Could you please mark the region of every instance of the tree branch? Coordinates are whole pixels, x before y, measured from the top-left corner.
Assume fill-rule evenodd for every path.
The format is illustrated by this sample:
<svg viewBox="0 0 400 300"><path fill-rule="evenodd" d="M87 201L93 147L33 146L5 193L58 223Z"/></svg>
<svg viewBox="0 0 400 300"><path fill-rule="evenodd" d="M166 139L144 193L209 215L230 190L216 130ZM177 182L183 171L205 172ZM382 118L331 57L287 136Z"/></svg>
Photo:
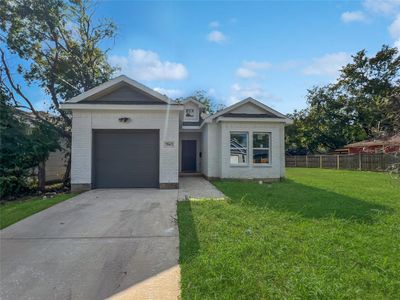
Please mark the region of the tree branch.
<svg viewBox="0 0 400 300"><path fill-rule="evenodd" d="M5 54L3 50L3 49L0 48L1 58L2 63L8 80L10 84L13 89L19 96L25 100L29 107L32 112L33 113L34 113L37 118L44 120L40 115L35 109L31 102L25 95L20 88L19 85L15 84L5 58ZM15 99L13 95L14 101Z"/></svg>

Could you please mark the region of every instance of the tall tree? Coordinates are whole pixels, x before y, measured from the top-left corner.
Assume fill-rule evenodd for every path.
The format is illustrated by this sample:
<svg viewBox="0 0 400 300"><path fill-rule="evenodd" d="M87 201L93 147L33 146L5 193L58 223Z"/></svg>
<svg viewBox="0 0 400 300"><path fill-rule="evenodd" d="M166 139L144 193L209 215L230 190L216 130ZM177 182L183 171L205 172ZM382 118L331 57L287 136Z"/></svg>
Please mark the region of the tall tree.
<svg viewBox="0 0 400 300"><path fill-rule="evenodd" d="M319 87L314 87L308 91L307 98L308 107L300 112L296 112L291 116L294 120L294 124L288 127L286 142L288 148L293 152L300 151L323 152L335 149L349 143L380 136L398 133L400 128L400 57L397 48L391 48L386 45L372 57L367 57L365 49L353 56L353 61L341 69L340 75L335 83Z"/></svg>
<svg viewBox="0 0 400 300"><path fill-rule="evenodd" d="M28 180L33 168L38 166L39 164L47 159L50 152L59 149L58 134L53 127L49 127L48 124L30 118L31 115L17 109L11 105L11 96L5 89L0 87L0 197L18 194L28 189Z"/></svg>
<svg viewBox="0 0 400 300"><path fill-rule="evenodd" d="M102 50L101 46L102 42L115 37L115 24L109 20L96 20L94 16L95 8L94 4L88 0L0 0L0 40L5 45L0 47L1 63L0 69L2 86L9 91L16 107L30 110L38 119L55 128L64 139L70 144L71 136L70 130L71 124L71 117L69 113L60 109L60 104L66 100L76 95L110 79L114 71L107 61L107 53L109 49ZM36 84L42 88L52 101L50 109L58 118L50 120L36 110L34 104L37 99L30 98L18 82L18 78L13 74L17 74L24 79L27 85ZM13 56L18 56L23 62L14 67L9 62ZM69 162L65 179L67 180L70 168Z"/></svg>
<svg viewBox="0 0 400 300"><path fill-rule="evenodd" d="M372 57L368 57L365 50L359 51L353 58L353 62L345 66L341 71L340 77L334 87L336 93L344 98L348 114L353 115L353 119L364 131L367 137L370 138L383 134L390 134L400 129L399 125L396 120L400 112L399 108L399 104L394 97L400 86L400 58L398 49L384 46Z"/></svg>

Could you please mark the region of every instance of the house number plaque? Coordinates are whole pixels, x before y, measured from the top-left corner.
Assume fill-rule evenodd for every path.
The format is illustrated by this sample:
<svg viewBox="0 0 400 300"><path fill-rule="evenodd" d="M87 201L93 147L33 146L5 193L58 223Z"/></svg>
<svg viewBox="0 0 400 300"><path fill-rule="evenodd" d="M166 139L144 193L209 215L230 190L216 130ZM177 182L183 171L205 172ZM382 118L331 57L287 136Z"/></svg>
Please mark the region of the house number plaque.
<svg viewBox="0 0 400 300"><path fill-rule="evenodd" d="M174 146L174 142L172 141L165 141L164 143L164 147L169 148L173 148Z"/></svg>

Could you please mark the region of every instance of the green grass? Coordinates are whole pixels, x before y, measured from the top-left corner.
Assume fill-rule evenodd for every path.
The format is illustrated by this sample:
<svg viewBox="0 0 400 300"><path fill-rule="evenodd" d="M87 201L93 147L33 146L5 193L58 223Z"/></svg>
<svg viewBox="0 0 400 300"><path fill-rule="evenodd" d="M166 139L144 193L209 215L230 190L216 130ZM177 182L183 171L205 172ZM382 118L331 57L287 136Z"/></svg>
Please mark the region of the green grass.
<svg viewBox="0 0 400 300"><path fill-rule="evenodd" d="M0 204L0 230L11 225L29 216L45 209L58 203L68 199L76 195L72 193L70 194L61 194L57 195L52 198L42 199L42 197L35 197L25 200L19 200L7 202Z"/></svg>
<svg viewBox="0 0 400 300"><path fill-rule="evenodd" d="M288 169L286 181L262 185L246 182L213 182L217 187L229 197L230 201L202 201L178 202L178 219L180 235L180 254L182 299L400 299L400 183L381 173L311 169Z"/></svg>

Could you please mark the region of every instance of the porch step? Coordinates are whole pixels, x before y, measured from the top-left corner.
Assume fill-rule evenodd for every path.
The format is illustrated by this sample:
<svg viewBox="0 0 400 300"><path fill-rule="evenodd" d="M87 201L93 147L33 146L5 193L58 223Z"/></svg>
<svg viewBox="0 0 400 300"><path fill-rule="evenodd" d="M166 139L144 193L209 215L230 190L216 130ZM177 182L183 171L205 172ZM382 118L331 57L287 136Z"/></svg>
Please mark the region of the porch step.
<svg viewBox="0 0 400 300"><path fill-rule="evenodd" d="M197 172L191 173L186 172L182 172L178 174L180 175L178 176L183 177L187 177L192 176L190 177L197 176L202 176L202 173Z"/></svg>

